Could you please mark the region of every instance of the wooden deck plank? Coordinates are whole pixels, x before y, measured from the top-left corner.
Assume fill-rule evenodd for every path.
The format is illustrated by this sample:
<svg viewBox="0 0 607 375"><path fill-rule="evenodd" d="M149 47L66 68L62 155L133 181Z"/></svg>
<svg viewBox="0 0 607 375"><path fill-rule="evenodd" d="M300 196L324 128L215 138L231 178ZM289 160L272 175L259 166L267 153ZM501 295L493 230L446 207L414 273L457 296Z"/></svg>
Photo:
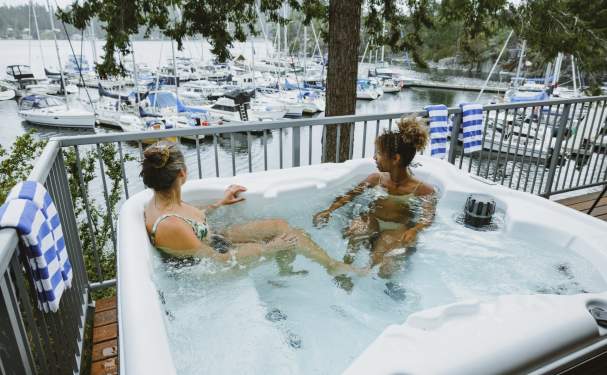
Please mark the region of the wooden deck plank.
<svg viewBox="0 0 607 375"><path fill-rule="evenodd" d="M607 214L607 205L603 206L597 207L595 207L591 214L594 217L603 216L601 215ZM587 212L587 210L582 211L585 212Z"/></svg>
<svg viewBox="0 0 607 375"><path fill-rule="evenodd" d="M593 201L597 198L600 193L601 192L592 192L594 193L585 194L566 198L556 201L564 205L569 206L573 204L575 204L588 201Z"/></svg>
<svg viewBox="0 0 607 375"><path fill-rule="evenodd" d="M591 207L594 202L594 200L590 200L588 201L572 204L566 206L582 211L586 211ZM607 206L607 197L604 197L598 202L597 207L603 206Z"/></svg>
<svg viewBox="0 0 607 375"><path fill-rule="evenodd" d="M118 358L114 357L103 361L94 362L91 367L91 375L118 375L119 371L118 372L119 367Z"/></svg>
<svg viewBox="0 0 607 375"><path fill-rule="evenodd" d="M95 362L115 357L118 355L118 342L116 338L112 340L106 341L93 345L92 354L92 361Z"/></svg>
<svg viewBox="0 0 607 375"><path fill-rule="evenodd" d="M117 304L116 297L111 297L107 298L101 299L95 301L95 312L97 313L117 308Z"/></svg>
<svg viewBox="0 0 607 375"><path fill-rule="evenodd" d="M117 375L119 372L119 364L117 310L117 304L116 297L110 297L95 301L95 311L93 323L93 329L91 362L90 375Z"/></svg>
<svg viewBox="0 0 607 375"><path fill-rule="evenodd" d="M99 312L96 312L94 318L94 327L98 327L114 323L117 323L117 312L116 308L111 310L107 310Z"/></svg>
<svg viewBox="0 0 607 375"><path fill-rule="evenodd" d="M118 338L118 325L115 323L103 326L94 328L93 333L93 342L94 344Z"/></svg>
<svg viewBox="0 0 607 375"><path fill-rule="evenodd" d="M594 193L586 194L574 197L567 198L560 200L556 201L556 202L564 205L581 212L586 213L593 204L598 197L601 192L596 192ZM607 221L607 197L603 197L598 203L590 215L601 220Z"/></svg>

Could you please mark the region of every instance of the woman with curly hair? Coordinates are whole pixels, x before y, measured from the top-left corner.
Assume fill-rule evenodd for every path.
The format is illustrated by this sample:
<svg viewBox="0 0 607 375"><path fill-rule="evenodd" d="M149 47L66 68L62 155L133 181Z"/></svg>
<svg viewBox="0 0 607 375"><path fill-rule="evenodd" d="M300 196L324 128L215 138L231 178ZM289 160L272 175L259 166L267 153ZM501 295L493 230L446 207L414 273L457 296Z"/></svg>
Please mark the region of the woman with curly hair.
<svg viewBox="0 0 607 375"><path fill-rule="evenodd" d="M423 151L428 141L428 133L423 124L414 118L400 119L397 131L387 131L376 139L376 152L374 157L379 172L373 173L348 193L336 199L329 208L314 215L314 225L321 226L327 223L333 211L347 204L368 189L377 189L378 197L370 206L368 212L353 219L345 234L349 239L348 250L343 260L351 264L361 244L371 248L371 266L380 265L379 274L387 277L394 272L395 263L390 253L394 250L411 248L419 232L431 224L434 214L434 188L415 177L409 167L417 151ZM412 224L412 206L414 202L420 204L422 211L421 218Z"/></svg>

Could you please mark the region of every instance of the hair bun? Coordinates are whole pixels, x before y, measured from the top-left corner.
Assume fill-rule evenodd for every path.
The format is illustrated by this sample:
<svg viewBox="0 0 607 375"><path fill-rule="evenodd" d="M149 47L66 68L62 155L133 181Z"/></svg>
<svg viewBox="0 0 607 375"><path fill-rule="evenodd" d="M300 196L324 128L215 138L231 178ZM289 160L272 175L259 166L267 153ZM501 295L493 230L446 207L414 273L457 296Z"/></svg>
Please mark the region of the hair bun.
<svg viewBox="0 0 607 375"><path fill-rule="evenodd" d="M170 153L169 146L164 144L155 144L148 147L144 152L144 158L155 168L161 168L165 167L169 159Z"/></svg>
<svg viewBox="0 0 607 375"><path fill-rule="evenodd" d="M413 145L417 151L422 151L427 145L429 136L423 120L412 117L408 117L406 118L402 118L398 123L399 132L404 142Z"/></svg>

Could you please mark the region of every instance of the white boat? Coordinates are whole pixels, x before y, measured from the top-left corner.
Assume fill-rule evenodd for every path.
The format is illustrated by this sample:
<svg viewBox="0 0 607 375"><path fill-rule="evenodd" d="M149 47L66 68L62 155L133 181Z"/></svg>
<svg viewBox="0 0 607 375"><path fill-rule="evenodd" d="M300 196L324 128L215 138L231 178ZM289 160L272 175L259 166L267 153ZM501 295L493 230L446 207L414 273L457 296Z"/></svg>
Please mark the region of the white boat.
<svg viewBox="0 0 607 375"><path fill-rule="evenodd" d="M4 86L0 85L0 101L8 100L13 99L16 95L15 90L9 88Z"/></svg>
<svg viewBox="0 0 607 375"><path fill-rule="evenodd" d="M31 94L27 87L33 87L38 88L41 83L41 80L36 79L29 66L27 65L10 65L6 67L6 71L7 77L6 81L10 88L14 90L16 94L16 96L20 97L25 96Z"/></svg>
<svg viewBox="0 0 607 375"><path fill-rule="evenodd" d="M83 109L68 107L64 101L57 97L42 95L31 95L22 98L19 104L19 108L18 113L23 119L31 123L45 126L60 127L79 128L94 129L95 125L95 117L94 113Z"/></svg>
<svg viewBox="0 0 607 375"><path fill-rule="evenodd" d="M273 107L259 102L251 104L251 102L246 102L238 105L234 98L221 97L213 104L208 108L209 112L214 116L226 121L232 122L251 121L277 120L283 118L287 112L284 108L284 106L279 106Z"/></svg>
<svg viewBox="0 0 607 375"><path fill-rule="evenodd" d="M385 78L381 80L381 82L382 88L384 93L396 93L400 92L401 88L400 86L395 83L393 79L389 78Z"/></svg>
<svg viewBox="0 0 607 375"><path fill-rule="evenodd" d="M85 57L81 55L76 56L72 55L68 55L68 60L64 68L64 72L69 76L72 76L79 79L81 74L83 75L87 75L94 72L94 67L90 65Z"/></svg>
<svg viewBox="0 0 607 375"><path fill-rule="evenodd" d="M379 92L371 84L369 80L359 79L357 82L357 89L356 98L359 100L374 100L380 97Z"/></svg>

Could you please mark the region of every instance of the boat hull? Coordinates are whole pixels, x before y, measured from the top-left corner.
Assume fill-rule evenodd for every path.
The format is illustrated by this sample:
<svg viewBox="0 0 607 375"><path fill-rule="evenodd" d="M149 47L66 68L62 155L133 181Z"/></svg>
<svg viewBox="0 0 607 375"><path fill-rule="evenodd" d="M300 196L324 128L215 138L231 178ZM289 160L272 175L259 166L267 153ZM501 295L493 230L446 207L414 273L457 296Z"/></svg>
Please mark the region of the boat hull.
<svg viewBox="0 0 607 375"><path fill-rule="evenodd" d="M30 123L40 125L53 127L74 128L79 128L94 129L95 125L95 117L93 113L77 113L73 114L57 113L54 114L50 113L36 113L32 111L25 110L18 113L24 120Z"/></svg>

